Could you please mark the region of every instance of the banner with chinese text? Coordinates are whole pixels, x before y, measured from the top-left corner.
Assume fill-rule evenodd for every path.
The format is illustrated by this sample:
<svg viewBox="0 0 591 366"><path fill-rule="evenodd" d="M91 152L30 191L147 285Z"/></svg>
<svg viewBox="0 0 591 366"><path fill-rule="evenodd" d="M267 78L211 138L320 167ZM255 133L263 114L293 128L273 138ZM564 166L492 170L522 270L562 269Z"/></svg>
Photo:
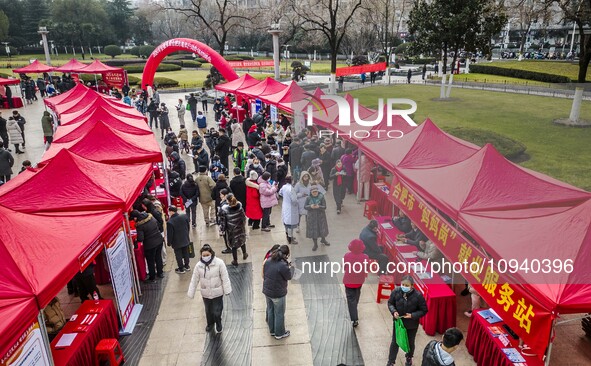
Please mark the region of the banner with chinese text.
<svg viewBox="0 0 591 366"><path fill-rule="evenodd" d="M102 80L109 86L113 86L120 89L124 86L126 82L125 71L122 71L112 72L108 72L102 73Z"/></svg>
<svg viewBox="0 0 591 366"><path fill-rule="evenodd" d="M253 67L270 67L274 66L274 61L272 60L263 60L261 61L229 61L230 66L234 68Z"/></svg>
<svg viewBox="0 0 591 366"><path fill-rule="evenodd" d="M465 270L458 273L462 275L477 291L484 301L500 315L505 323L523 339L525 343L533 349L540 358L545 354L550 338L554 316L525 291L523 286L510 283L504 274L498 272L498 266L491 265L491 259L482 250L467 239L441 215L396 177L394 176L390 192L390 198L410 219L438 248L447 259L454 263L466 263ZM493 258L497 261L502 258Z"/></svg>
<svg viewBox="0 0 591 366"><path fill-rule="evenodd" d="M355 75L368 72L377 72L386 70L386 62L381 62L383 63L368 64L357 66L346 67L336 68L336 76Z"/></svg>

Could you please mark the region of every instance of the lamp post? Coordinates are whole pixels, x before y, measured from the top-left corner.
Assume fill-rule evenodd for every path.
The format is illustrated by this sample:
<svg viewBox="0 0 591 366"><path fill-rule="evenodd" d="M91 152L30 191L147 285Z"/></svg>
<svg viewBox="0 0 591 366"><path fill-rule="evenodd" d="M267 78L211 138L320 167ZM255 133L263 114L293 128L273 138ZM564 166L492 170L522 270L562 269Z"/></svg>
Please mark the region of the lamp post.
<svg viewBox="0 0 591 366"><path fill-rule="evenodd" d="M36 33L39 33L42 37L42 41L44 49L44 51L46 59L46 63L51 66L51 62L48 44L47 35L49 32L46 27L39 27L39 31Z"/></svg>
<svg viewBox="0 0 591 366"><path fill-rule="evenodd" d="M289 53L288 48L291 46L287 44L282 46L285 47L284 52L284 57L286 64L285 63L286 73L286 77L289 77L288 68L288 63Z"/></svg>
<svg viewBox="0 0 591 366"><path fill-rule="evenodd" d="M280 69L279 46L279 35L281 32L279 23L275 23L270 25L270 29L267 31L272 35L273 43L273 49L274 71L274 78L279 81L280 77Z"/></svg>
<svg viewBox="0 0 591 366"><path fill-rule="evenodd" d="M9 42L2 42L3 45L4 43L5 49L5 50L9 58L9 63L11 63L11 55L10 51ZM11 67L10 65L9 67Z"/></svg>

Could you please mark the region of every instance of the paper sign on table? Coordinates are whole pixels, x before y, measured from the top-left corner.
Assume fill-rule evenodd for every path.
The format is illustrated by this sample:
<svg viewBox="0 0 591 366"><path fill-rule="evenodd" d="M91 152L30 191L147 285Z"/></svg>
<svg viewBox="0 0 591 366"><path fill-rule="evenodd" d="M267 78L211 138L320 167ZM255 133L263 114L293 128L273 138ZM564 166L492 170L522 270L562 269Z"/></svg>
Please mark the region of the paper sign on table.
<svg viewBox="0 0 591 366"><path fill-rule="evenodd" d="M75 339L77 335L76 333L64 333L57 343L55 347L57 348L62 347L67 347L71 345Z"/></svg>
<svg viewBox="0 0 591 366"><path fill-rule="evenodd" d="M392 229L393 227L390 223L386 222L382 223L381 222L381 226L385 229Z"/></svg>
<svg viewBox="0 0 591 366"><path fill-rule="evenodd" d="M414 252L410 252L408 253L402 253L403 258L410 259L417 258L417 256Z"/></svg>
<svg viewBox="0 0 591 366"><path fill-rule="evenodd" d="M525 359L524 359L516 348L504 348L502 350L510 361L515 363L516 362L525 362Z"/></svg>

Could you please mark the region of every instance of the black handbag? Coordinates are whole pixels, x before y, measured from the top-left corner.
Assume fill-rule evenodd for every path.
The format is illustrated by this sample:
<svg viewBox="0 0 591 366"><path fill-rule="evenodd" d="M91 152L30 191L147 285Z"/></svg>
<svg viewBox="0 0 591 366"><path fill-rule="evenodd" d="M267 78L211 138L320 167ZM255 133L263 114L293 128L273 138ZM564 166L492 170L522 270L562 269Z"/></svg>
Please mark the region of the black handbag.
<svg viewBox="0 0 591 366"><path fill-rule="evenodd" d="M195 258L195 251L193 242L190 242L188 248L189 257L191 258Z"/></svg>

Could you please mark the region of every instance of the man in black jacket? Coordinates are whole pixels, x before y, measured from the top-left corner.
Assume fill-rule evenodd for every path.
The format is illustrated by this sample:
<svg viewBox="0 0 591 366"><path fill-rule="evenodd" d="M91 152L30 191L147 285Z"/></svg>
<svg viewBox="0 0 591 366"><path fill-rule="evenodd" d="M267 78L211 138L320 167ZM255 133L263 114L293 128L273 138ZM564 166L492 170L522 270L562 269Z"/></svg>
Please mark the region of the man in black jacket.
<svg viewBox="0 0 591 366"><path fill-rule="evenodd" d="M170 154L170 159L172 163L172 169L179 174L179 175L181 179L185 179L186 173L186 166L185 162L180 156L178 152L174 151Z"/></svg>
<svg viewBox="0 0 591 366"><path fill-rule="evenodd" d="M196 208L198 203L199 195L199 188L192 174L188 174L186 180L182 186L180 191L186 211L186 215L190 223L192 217L192 225L194 229L196 226Z"/></svg>
<svg viewBox="0 0 591 366"><path fill-rule="evenodd" d="M221 114L223 110L223 106L220 98L216 98L213 108L215 119L216 122L219 122L221 117Z"/></svg>
<svg viewBox="0 0 591 366"><path fill-rule="evenodd" d="M450 328L445 331L441 342L433 340L428 343L424 350L423 355L422 366L455 366L455 363L451 353L456 350L463 339L463 333L457 328Z"/></svg>
<svg viewBox="0 0 591 366"><path fill-rule="evenodd" d="M219 135L215 149L215 153L219 156L221 162L227 170L229 167L228 158L230 154L231 145L232 143L226 132L228 132L223 128L219 128Z"/></svg>
<svg viewBox="0 0 591 366"><path fill-rule="evenodd" d="M196 122L197 110L197 106L198 102L196 97L195 97L194 93L190 93L190 97L188 98L187 103L189 106L192 119L193 124L194 123Z"/></svg>
<svg viewBox="0 0 591 366"><path fill-rule="evenodd" d="M181 274L191 270L189 263L189 253L188 248L190 243L189 230L189 220L185 214L178 214L176 206L169 206L169 212L170 218L167 223L167 242L174 250L178 267L174 272Z"/></svg>
<svg viewBox="0 0 591 366"><path fill-rule="evenodd" d="M393 225L401 231L406 234L412 231L412 228L410 219L406 216L404 212L400 211L400 212L399 216L393 218Z"/></svg>
<svg viewBox="0 0 591 366"><path fill-rule="evenodd" d="M411 231L403 235L401 234L398 235L398 239L407 244L413 245L417 247L419 251L421 250L420 243L421 241L426 242L428 239L418 228L414 223L411 223Z"/></svg>
<svg viewBox="0 0 591 366"><path fill-rule="evenodd" d="M148 277L148 282L155 282L156 275L159 278L163 278L163 263L161 253L162 253L163 237L160 233L156 219L149 213L133 210L130 215L130 219L136 221L137 242L142 242L143 244L144 255L147 261Z"/></svg>
<svg viewBox="0 0 591 366"><path fill-rule="evenodd" d="M299 138L295 138L292 143L289 147L289 164L291 169L293 181L295 182L299 181L301 170L302 172L301 163L301 159L303 152L303 148L301 145L301 141Z"/></svg>
<svg viewBox="0 0 591 366"><path fill-rule="evenodd" d="M241 173L240 168L236 167L233 169L234 176L230 182L229 186L231 191L239 202L241 203L243 208L247 207L246 206L246 182L245 184L246 179Z"/></svg>
<svg viewBox="0 0 591 366"><path fill-rule="evenodd" d="M301 156L300 165L302 169L307 171L310 167L313 160L317 158L317 154L314 152L312 144L307 144L304 146L304 150Z"/></svg>
<svg viewBox="0 0 591 366"><path fill-rule="evenodd" d="M365 248L364 253L368 255L370 259L374 259L378 262L379 268L381 273L386 273L389 260L388 256L383 253L382 247L379 246L377 242L378 232L378 224L376 220L371 220L368 224L362 231L358 237L364 242Z"/></svg>
<svg viewBox="0 0 591 366"><path fill-rule="evenodd" d="M7 130L7 120L3 118L2 119L1 112L0 113L0 138L5 149L9 151L11 151L7 148L9 147L9 138Z"/></svg>
<svg viewBox="0 0 591 366"><path fill-rule="evenodd" d="M169 192L172 197L176 197L180 196L180 191L182 184L182 180L177 172L167 169L168 180L169 184Z"/></svg>
<svg viewBox="0 0 591 366"><path fill-rule="evenodd" d="M147 108L147 112L149 113L149 125L151 129L154 121L155 121L155 126L157 130L158 128L158 118L159 114L158 110L158 106L154 100L152 98Z"/></svg>

